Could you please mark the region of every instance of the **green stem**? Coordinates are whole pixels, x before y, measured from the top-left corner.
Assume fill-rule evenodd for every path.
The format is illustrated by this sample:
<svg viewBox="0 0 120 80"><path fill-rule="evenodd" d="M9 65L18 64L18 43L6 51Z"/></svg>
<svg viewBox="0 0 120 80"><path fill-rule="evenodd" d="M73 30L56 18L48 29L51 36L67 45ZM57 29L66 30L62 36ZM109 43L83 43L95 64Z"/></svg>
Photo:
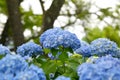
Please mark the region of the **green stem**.
<svg viewBox="0 0 120 80"><path fill-rule="evenodd" d="M85 62L86 60L84 56L83 55L82 62Z"/></svg>
<svg viewBox="0 0 120 80"><path fill-rule="evenodd" d="M66 72L65 67L65 62L63 62L64 74Z"/></svg>

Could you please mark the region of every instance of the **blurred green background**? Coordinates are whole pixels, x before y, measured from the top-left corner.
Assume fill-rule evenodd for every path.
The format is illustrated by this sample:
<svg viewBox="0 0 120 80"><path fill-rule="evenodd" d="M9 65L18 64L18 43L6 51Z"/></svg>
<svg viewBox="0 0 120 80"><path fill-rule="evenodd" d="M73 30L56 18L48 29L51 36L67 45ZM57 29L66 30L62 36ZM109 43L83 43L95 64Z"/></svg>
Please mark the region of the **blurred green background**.
<svg viewBox="0 0 120 80"><path fill-rule="evenodd" d="M68 30L77 35L79 39L82 39L88 42L90 42L95 39L97 38L104 37L108 38L113 41L115 41L120 47L120 1L118 0L71 0L1 0L0 3L0 43L7 46L11 49L13 50L17 48L17 46L21 45L21 44L31 40L36 41L34 42L39 43L39 37L42 33L48 29L55 27L61 27L64 29Z"/></svg>

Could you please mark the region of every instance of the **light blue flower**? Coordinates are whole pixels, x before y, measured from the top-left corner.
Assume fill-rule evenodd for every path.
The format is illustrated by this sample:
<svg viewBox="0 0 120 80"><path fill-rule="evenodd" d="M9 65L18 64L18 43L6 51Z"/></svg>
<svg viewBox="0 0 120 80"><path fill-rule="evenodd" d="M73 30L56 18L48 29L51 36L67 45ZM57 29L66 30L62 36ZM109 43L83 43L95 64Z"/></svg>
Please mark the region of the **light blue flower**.
<svg viewBox="0 0 120 80"><path fill-rule="evenodd" d="M85 46L78 48L75 52L82 55L82 56L86 57L90 57L91 55L91 50L90 46Z"/></svg>
<svg viewBox="0 0 120 80"><path fill-rule="evenodd" d="M47 36L57 34L63 30L60 28L53 28L55 29L50 29L46 31L42 34L41 33L40 40L41 44L43 44L43 43L46 39Z"/></svg>
<svg viewBox="0 0 120 80"><path fill-rule="evenodd" d="M44 52L43 51L41 46L36 44L33 42L28 42L22 45L17 48L17 54L19 54L23 57L27 56L31 56L29 57L34 56L40 55Z"/></svg>
<svg viewBox="0 0 120 80"><path fill-rule="evenodd" d="M1 44L0 45L0 55L3 55L10 54L10 50L6 47Z"/></svg>
<svg viewBox="0 0 120 80"><path fill-rule="evenodd" d="M54 29L50 29L44 32L40 37L40 42L43 46L45 48L51 48L49 49L54 48L59 48L57 47L62 46L66 48L67 47L69 47L73 49L74 50L80 47L80 42L76 35L67 31L63 30L59 28L52 28Z"/></svg>
<svg viewBox="0 0 120 80"><path fill-rule="evenodd" d="M114 57L120 58L120 48L117 48L111 51L111 55Z"/></svg>
<svg viewBox="0 0 120 80"><path fill-rule="evenodd" d="M87 42L83 41L81 41L81 47L75 50L76 53L80 54L85 57L90 57L91 55L91 47Z"/></svg>
<svg viewBox="0 0 120 80"><path fill-rule="evenodd" d="M28 70L28 71L32 71L36 73L38 75L39 79L40 80L46 80L46 77L42 69L32 64L32 66L31 64Z"/></svg>
<svg viewBox="0 0 120 80"><path fill-rule="evenodd" d="M95 63L84 63L79 66L78 67L77 74L78 72L79 80L120 80L120 75L119 77L120 73L120 60L118 58L114 58L110 55L106 55L108 56L101 57L97 59L95 59L97 60L93 62Z"/></svg>
<svg viewBox="0 0 120 80"><path fill-rule="evenodd" d="M0 73L9 74L11 74L15 75L22 71L24 71L27 67L28 69L28 63L19 55L11 55L9 54L5 56L5 57L0 60Z"/></svg>
<svg viewBox="0 0 120 80"><path fill-rule="evenodd" d="M81 47L84 46L89 46L89 43L85 41L81 40L80 43L81 41Z"/></svg>
<svg viewBox="0 0 120 80"><path fill-rule="evenodd" d="M105 62L110 62L110 64L114 64L111 66L116 65L117 68L117 65L120 66L120 60L118 58L114 58L110 55L106 55L108 56L103 56L99 58L94 61L96 65L97 64L101 64ZM104 67L106 67L105 65Z"/></svg>
<svg viewBox="0 0 120 80"><path fill-rule="evenodd" d="M14 78L13 74L8 74L0 73L0 80L14 80Z"/></svg>
<svg viewBox="0 0 120 80"><path fill-rule="evenodd" d="M62 76L58 76L55 80L72 80L68 77Z"/></svg>
<svg viewBox="0 0 120 80"><path fill-rule="evenodd" d="M91 45L91 49L92 51L91 55L95 55L102 56L108 54L115 54L113 53L116 48L118 48L117 44L115 42L108 40L110 39L104 38L99 38L97 39L93 41L92 41L90 45Z"/></svg>
<svg viewBox="0 0 120 80"><path fill-rule="evenodd" d="M24 58L19 55L13 55L7 54L5 57L0 60L0 76L1 74L0 80L46 80L45 74L44 73L42 69L34 65L33 64L29 66L27 62L26 62Z"/></svg>
<svg viewBox="0 0 120 80"><path fill-rule="evenodd" d="M16 76L13 80L41 80L43 79L39 79L38 75L36 75L38 74L32 71L23 71L25 72L21 72L18 74Z"/></svg>

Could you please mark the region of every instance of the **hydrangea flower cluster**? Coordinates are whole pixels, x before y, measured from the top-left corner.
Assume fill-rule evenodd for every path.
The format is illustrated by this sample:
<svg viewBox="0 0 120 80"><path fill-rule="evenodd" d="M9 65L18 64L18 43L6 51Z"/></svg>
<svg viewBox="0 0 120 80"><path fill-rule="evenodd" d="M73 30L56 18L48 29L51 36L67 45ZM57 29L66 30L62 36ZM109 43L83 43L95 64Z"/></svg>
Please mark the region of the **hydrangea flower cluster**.
<svg viewBox="0 0 120 80"><path fill-rule="evenodd" d="M91 48L92 52L91 55L93 55L98 54L96 55L100 56L108 54L114 54L116 49L118 48L117 44L115 42L108 40L110 39L103 38L99 38L91 42Z"/></svg>
<svg viewBox="0 0 120 80"><path fill-rule="evenodd" d="M9 55L11 54L5 56L5 57L0 60L0 66L1 64L0 69L0 76L1 74L0 80L46 80L45 74L44 73L42 69L37 67L38 66L32 65L29 67L28 63L19 55Z"/></svg>
<svg viewBox="0 0 120 80"><path fill-rule="evenodd" d="M0 55L3 55L10 54L10 50L6 47L1 44L0 45Z"/></svg>
<svg viewBox="0 0 120 80"><path fill-rule="evenodd" d="M51 48L49 49L54 48L59 48L57 47L62 46L66 48L66 47L70 47L75 50L76 49L80 47L80 42L76 35L67 31L63 30L60 28L52 28L54 29L50 29L44 32L40 37L40 42L43 46L45 48Z"/></svg>
<svg viewBox="0 0 120 80"><path fill-rule="evenodd" d="M89 57L95 55L100 56L104 56L109 54L115 57L120 57L120 48L118 48L117 44L115 42L108 40L110 39L104 38L99 38L93 41L89 44L88 44L85 42L81 41L81 47L76 50L75 52L80 54L85 57Z"/></svg>
<svg viewBox="0 0 120 80"><path fill-rule="evenodd" d="M36 44L33 42L28 42L22 45L17 48L17 54L19 54L23 57L27 56L31 56L29 57L34 56L40 55L44 52L43 51L41 46Z"/></svg>
<svg viewBox="0 0 120 80"><path fill-rule="evenodd" d="M81 47L77 49L76 50L75 52L82 55L82 56L87 57L91 56L91 49L90 45L86 42L85 41L81 41Z"/></svg>
<svg viewBox="0 0 120 80"><path fill-rule="evenodd" d="M96 62L94 63L84 63L79 66L77 72L78 72L79 80L120 80L120 60L117 58L113 58L113 57L109 55L107 56L106 56L99 58L93 62Z"/></svg>
<svg viewBox="0 0 120 80"><path fill-rule="evenodd" d="M62 76L58 76L55 80L72 80L68 77Z"/></svg>

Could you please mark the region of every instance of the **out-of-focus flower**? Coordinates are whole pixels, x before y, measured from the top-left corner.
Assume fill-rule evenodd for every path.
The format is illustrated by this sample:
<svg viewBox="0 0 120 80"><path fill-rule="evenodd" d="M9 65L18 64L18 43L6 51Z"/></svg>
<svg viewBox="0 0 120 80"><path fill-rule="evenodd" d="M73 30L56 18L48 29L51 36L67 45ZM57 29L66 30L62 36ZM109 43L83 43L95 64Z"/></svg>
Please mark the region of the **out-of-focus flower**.
<svg viewBox="0 0 120 80"><path fill-rule="evenodd" d="M72 80L68 77L62 76L58 76L55 80Z"/></svg>
<svg viewBox="0 0 120 80"><path fill-rule="evenodd" d="M115 54L112 52L114 52L116 48L118 48L117 44L115 42L108 40L110 39L104 38L99 38L97 39L93 41L92 41L90 45L91 45L91 49L92 51L91 55L96 55L101 56L109 54Z"/></svg>
<svg viewBox="0 0 120 80"><path fill-rule="evenodd" d="M41 80L43 79L39 79L38 75L36 75L38 74L32 71L23 71L25 72L21 72L18 74L16 76L13 80Z"/></svg>
<svg viewBox="0 0 120 80"><path fill-rule="evenodd" d="M3 58L0 60L0 66L1 64L0 69L0 73L8 74L12 74L15 75L22 71L24 71L27 67L28 69L28 63L19 55L11 55L9 54L7 55Z"/></svg>
<svg viewBox="0 0 120 80"><path fill-rule="evenodd" d="M41 46L36 44L33 42L28 42L22 45L17 48L17 54L19 54L23 57L28 56L32 57L30 56L37 56L42 54L43 52L42 47Z"/></svg>
<svg viewBox="0 0 120 80"><path fill-rule="evenodd" d="M46 80L46 77L42 69L32 64L32 66L31 64L28 70L29 71L33 71L34 72L38 75L39 79L40 80ZM35 78L34 80L36 80Z"/></svg>
<svg viewBox="0 0 120 80"><path fill-rule="evenodd" d="M94 63L99 57L95 56L92 56L88 58L86 62L90 63Z"/></svg>
<svg viewBox="0 0 120 80"><path fill-rule="evenodd" d="M85 41L81 41L81 47L77 49L76 50L75 52L82 55L82 56L87 57L91 56L91 49L90 45L86 42Z"/></svg>
<svg viewBox="0 0 120 80"><path fill-rule="evenodd" d="M24 58L19 55L11 55L9 54L7 55L3 58L0 60L0 66L1 64L0 69L0 76L1 74L0 80L46 80L46 78L44 73L42 69L34 65L33 64L29 66L27 62L26 62Z"/></svg>
<svg viewBox="0 0 120 80"><path fill-rule="evenodd" d="M0 45L0 55L3 55L10 54L10 50L6 47L1 44Z"/></svg>
<svg viewBox="0 0 120 80"><path fill-rule="evenodd" d="M8 74L0 73L0 80L14 80L13 74Z"/></svg>
<svg viewBox="0 0 120 80"><path fill-rule="evenodd" d="M77 72L78 72L78 76L80 76L79 80L120 80L120 75L119 77L120 73L120 60L116 58L114 58L110 55L102 57L101 57L95 60L94 63L84 63L79 66Z"/></svg>

